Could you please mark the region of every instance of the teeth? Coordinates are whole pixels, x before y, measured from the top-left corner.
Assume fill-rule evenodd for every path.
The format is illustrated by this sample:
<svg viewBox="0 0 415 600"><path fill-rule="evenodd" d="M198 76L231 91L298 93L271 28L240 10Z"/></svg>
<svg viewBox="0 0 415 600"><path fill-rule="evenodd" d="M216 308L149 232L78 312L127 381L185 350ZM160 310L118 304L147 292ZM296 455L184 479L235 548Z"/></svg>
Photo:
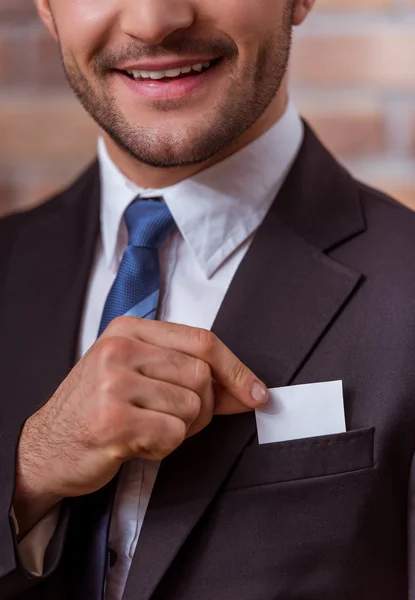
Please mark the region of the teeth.
<svg viewBox="0 0 415 600"><path fill-rule="evenodd" d="M165 71L165 76L171 78L179 76L181 73L181 69L179 68L175 69L173 69Z"/></svg>
<svg viewBox="0 0 415 600"><path fill-rule="evenodd" d="M191 66L187 66L179 68L162 71L126 70L128 74L133 76L135 80L142 79L146 79L159 80L165 78L174 78L179 76L182 74L188 74L193 70L200 73L203 69L207 69L211 66L211 62L198 63Z"/></svg>
<svg viewBox="0 0 415 600"><path fill-rule="evenodd" d="M163 71L150 71L149 75L150 79L155 80L161 79L165 77L166 77L166 73Z"/></svg>
<svg viewBox="0 0 415 600"><path fill-rule="evenodd" d="M146 71L141 71L135 70L133 71L132 72L132 76L133 75L135 79L143 78L144 79L150 78L150 72Z"/></svg>

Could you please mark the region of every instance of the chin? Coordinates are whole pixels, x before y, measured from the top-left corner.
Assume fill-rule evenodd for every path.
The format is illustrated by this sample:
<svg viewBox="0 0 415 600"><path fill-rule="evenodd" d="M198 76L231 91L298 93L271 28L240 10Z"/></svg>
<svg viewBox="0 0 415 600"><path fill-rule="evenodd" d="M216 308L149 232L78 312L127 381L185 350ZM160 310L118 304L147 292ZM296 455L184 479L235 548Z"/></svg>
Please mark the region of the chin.
<svg viewBox="0 0 415 600"><path fill-rule="evenodd" d="M142 163L155 168L173 168L188 167L206 162L209 157L207 156L196 156L191 154L191 152L178 154L166 151L155 154L156 153L147 154L141 150L140 151L134 152L129 151L134 157Z"/></svg>
<svg viewBox="0 0 415 600"><path fill-rule="evenodd" d="M202 162L217 152L216 147L211 147L207 138L203 144L204 136L183 135L183 128L177 127L168 131L160 131L141 133L137 138L135 142L129 144L130 148L137 157L144 162L154 163L158 165L169 166L185 166Z"/></svg>

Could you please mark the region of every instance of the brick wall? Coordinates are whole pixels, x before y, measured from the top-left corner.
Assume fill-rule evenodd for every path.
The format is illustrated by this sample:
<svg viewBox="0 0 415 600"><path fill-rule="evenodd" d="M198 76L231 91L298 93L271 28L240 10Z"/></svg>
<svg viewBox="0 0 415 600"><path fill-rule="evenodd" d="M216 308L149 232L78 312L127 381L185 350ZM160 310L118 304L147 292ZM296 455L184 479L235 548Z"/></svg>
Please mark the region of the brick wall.
<svg viewBox="0 0 415 600"><path fill-rule="evenodd" d="M292 83L293 95L302 112L327 144L353 172L363 179L385 189L415 209L415 0L317 0L317 7L306 25L297 30L292 65ZM0 212L6 212L38 203L44 197L67 183L94 154L96 129L73 98L63 78L56 48L36 18L31 0L0 0Z"/></svg>
<svg viewBox="0 0 415 600"><path fill-rule="evenodd" d="M299 107L326 143L357 176L373 185L383 189L415 209L415 0L317 0L317 9L302 28L297 30L292 65L292 79L293 95Z"/></svg>

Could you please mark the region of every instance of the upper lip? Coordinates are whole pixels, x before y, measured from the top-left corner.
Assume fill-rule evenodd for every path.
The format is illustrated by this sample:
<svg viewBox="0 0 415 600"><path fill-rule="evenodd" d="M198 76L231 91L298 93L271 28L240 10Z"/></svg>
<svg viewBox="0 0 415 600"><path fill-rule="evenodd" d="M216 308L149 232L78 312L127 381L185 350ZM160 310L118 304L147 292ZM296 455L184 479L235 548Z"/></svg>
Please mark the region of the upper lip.
<svg viewBox="0 0 415 600"><path fill-rule="evenodd" d="M193 58L186 59L182 58L170 59L162 59L151 61L136 63L129 63L118 68L119 70L128 71L163 71L185 67L197 64L202 64L206 62L211 62L218 59L220 57L206 57L202 58L199 57Z"/></svg>

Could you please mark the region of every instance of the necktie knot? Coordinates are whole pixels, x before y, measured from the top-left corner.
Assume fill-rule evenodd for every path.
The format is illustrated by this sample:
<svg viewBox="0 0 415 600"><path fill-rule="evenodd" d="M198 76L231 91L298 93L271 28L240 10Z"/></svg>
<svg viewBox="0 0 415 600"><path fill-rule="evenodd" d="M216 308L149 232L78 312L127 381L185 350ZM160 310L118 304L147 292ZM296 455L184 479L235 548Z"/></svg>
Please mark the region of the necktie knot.
<svg viewBox="0 0 415 600"><path fill-rule="evenodd" d="M137 199L130 204L125 213L125 220L129 235L129 245L137 247L144 247L156 250L161 246L173 229L175 225L174 220L166 204L161 201L149 199Z"/></svg>
<svg viewBox="0 0 415 600"><path fill-rule="evenodd" d="M119 269L118 274L108 296L104 309L99 332L99 336L112 320L122 315L140 318L155 319L159 299L160 279L160 270L158 250L174 227L174 220L166 204L157 200L143 199L136 199L127 209L124 216L129 235L129 243L125 250Z"/></svg>

